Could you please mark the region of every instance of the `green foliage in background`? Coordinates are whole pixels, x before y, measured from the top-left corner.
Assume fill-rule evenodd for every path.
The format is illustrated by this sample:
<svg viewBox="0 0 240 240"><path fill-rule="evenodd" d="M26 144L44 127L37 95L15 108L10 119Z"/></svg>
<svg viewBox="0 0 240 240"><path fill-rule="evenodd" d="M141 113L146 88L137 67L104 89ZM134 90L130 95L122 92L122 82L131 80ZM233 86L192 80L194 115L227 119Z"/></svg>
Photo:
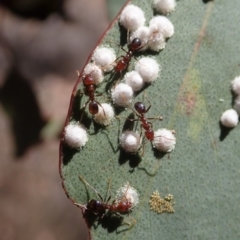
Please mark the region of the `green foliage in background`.
<svg viewBox="0 0 240 240"><path fill-rule="evenodd" d="M73 201L84 204L90 199L97 196L78 179L80 174L105 197L107 189L107 182L110 177L112 184L111 193L128 181L140 192L140 204L130 215L136 220L136 224L131 230L119 233L100 226L91 229L93 240L114 239L166 239L170 240L183 239L240 239L239 225L240 219L240 188L240 126L231 131L221 128L219 124L219 119L222 112L231 107L232 97L230 90L230 81L236 76L240 75L240 32L238 24L240 20L239 8L240 4L238 0L227 1L219 0L205 4L201 1L183 0L177 2L176 11L168 16L175 28L175 34L168 42L165 49L158 54L148 52L144 55L154 56L162 67L161 76L155 83L146 89L146 94L151 102L152 106L147 116L163 116L163 121L157 121L153 123L155 129L162 127L176 130L177 144L175 150L169 155L162 156L155 154L149 142L145 145L145 152L139 165L133 169L139 159L132 157L127 157L118 150L118 138L122 131L125 120L131 114L133 110L118 111L119 117L108 128L100 128L92 122L89 123L90 140L81 151L73 151L66 147L62 147L62 155L60 159L60 168L66 192ZM148 204L151 193L157 189L162 196L173 194L175 202L175 214L157 214L151 211ZM117 45L120 41L120 33L117 21L102 43L113 47L119 56L125 53ZM148 23L153 14L150 2L143 0L136 0L132 2L144 9ZM70 111L71 119L78 120L79 106L88 100L84 97L81 102L76 96L73 107ZM111 74L107 74L98 91L103 93ZM108 97L107 92L98 98L99 102L107 101ZM144 101L143 92L138 95L134 101ZM133 69L135 58L130 65L129 70ZM140 132L140 124L135 124L136 129ZM132 221L129 217L125 216L125 220ZM121 226L118 230L122 230L125 226ZM81 82L77 88L82 88ZM150 175L156 173L155 177Z"/></svg>

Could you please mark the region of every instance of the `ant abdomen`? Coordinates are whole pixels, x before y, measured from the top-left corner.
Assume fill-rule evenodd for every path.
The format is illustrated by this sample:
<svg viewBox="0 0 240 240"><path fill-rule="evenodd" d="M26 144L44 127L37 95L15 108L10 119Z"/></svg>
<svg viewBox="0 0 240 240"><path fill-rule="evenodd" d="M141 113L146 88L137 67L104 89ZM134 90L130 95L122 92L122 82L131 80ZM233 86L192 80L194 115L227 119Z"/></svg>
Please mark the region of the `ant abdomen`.
<svg viewBox="0 0 240 240"><path fill-rule="evenodd" d="M99 110L99 106L97 105L99 105L96 101L93 101L89 102L89 112L93 115L97 114Z"/></svg>

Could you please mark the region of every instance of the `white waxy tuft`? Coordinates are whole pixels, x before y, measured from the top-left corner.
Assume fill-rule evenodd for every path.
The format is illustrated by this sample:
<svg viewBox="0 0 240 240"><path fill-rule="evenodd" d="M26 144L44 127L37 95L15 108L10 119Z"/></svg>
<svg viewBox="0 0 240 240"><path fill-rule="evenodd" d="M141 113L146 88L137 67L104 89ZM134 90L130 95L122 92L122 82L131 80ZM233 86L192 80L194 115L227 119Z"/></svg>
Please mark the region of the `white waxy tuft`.
<svg viewBox="0 0 240 240"><path fill-rule="evenodd" d="M116 85L116 86L112 88L111 93L112 99L115 105L122 107L127 107L132 102L133 96L133 90L130 86L125 83L120 83Z"/></svg>
<svg viewBox="0 0 240 240"><path fill-rule="evenodd" d="M175 148L176 142L176 138L174 135L172 130L167 130L169 129L161 128L163 129L158 129L158 130L154 132L154 139L152 143L153 143L153 147L154 147L158 150L162 152L170 152Z"/></svg>
<svg viewBox="0 0 240 240"><path fill-rule="evenodd" d="M166 15L175 10L176 5L176 1L174 0L154 0L153 5L153 6L156 10L157 11L161 13Z"/></svg>
<svg viewBox="0 0 240 240"><path fill-rule="evenodd" d="M100 66L103 70L103 71L107 72L111 71L114 67L115 63L114 65L116 59L116 55L114 49L113 49L109 47L97 47L93 54L92 59L94 61L96 65Z"/></svg>
<svg viewBox="0 0 240 240"><path fill-rule="evenodd" d="M139 149L141 146L141 141L140 136L137 132L131 131L126 131L121 135L120 140L120 145L125 152L132 153L137 153Z"/></svg>
<svg viewBox="0 0 240 240"><path fill-rule="evenodd" d="M103 80L103 73L100 67L95 64L91 63L89 63L85 66L84 71L85 76L87 74L91 74L91 76L92 76L94 80L96 85L102 82Z"/></svg>
<svg viewBox="0 0 240 240"><path fill-rule="evenodd" d="M240 95L240 76L236 77L235 78L231 83L231 86L232 90L236 95Z"/></svg>
<svg viewBox="0 0 240 240"><path fill-rule="evenodd" d="M121 201L125 201L127 200L130 204L131 202L131 209L135 207L139 204L139 195L136 189L133 187L127 182L124 186L119 188L116 192L115 199L116 203L120 203Z"/></svg>
<svg viewBox="0 0 240 240"><path fill-rule="evenodd" d="M77 148L77 149L82 147L87 143L88 139L88 137L86 129L81 124L74 122L75 123L70 123L65 127L64 134L64 140L67 145L73 148Z"/></svg>
<svg viewBox="0 0 240 240"><path fill-rule="evenodd" d="M239 117L237 111L233 109L229 109L225 111L222 115L220 119L223 126L231 128L236 127L239 121Z"/></svg>
<svg viewBox="0 0 240 240"><path fill-rule="evenodd" d="M157 63L155 59L148 57L144 57L140 59L139 59L136 64L135 66L135 70L140 74L144 81L144 82L149 83L157 79L158 76L160 71L160 67L158 63Z"/></svg>
<svg viewBox="0 0 240 240"><path fill-rule="evenodd" d="M145 24L145 18L144 13L142 9L132 4L128 4L123 10L120 15L119 21L121 25L123 25L126 29L130 31L134 31Z"/></svg>
<svg viewBox="0 0 240 240"><path fill-rule="evenodd" d="M161 35L165 38L170 38L174 33L174 27L170 20L164 16L156 16L152 18L149 23L150 34L153 42L155 38L157 40Z"/></svg>
<svg viewBox="0 0 240 240"><path fill-rule="evenodd" d="M139 51L143 51L147 49L148 47L148 43L150 36L150 31L149 27L145 26L141 26L143 27L140 27L135 31L131 33L130 37L130 41L131 43L133 39L137 38L141 39L141 49L140 47Z"/></svg>
<svg viewBox="0 0 240 240"><path fill-rule="evenodd" d="M110 124L114 117L114 112L113 108L110 104L106 103L101 103L100 107L99 105L98 113L94 115L94 121L101 125L106 126L108 126Z"/></svg>
<svg viewBox="0 0 240 240"><path fill-rule="evenodd" d="M157 32L155 34L153 28L151 28L151 29L152 34L151 32L152 37L150 39L148 43L148 47L152 50L155 51L159 51L165 48L166 44L166 41L163 35L162 34Z"/></svg>
<svg viewBox="0 0 240 240"><path fill-rule="evenodd" d="M234 101L234 108L237 112L239 116L240 114L240 95L238 96L237 97Z"/></svg>
<svg viewBox="0 0 240 240"><path fill-rule="evenodd" d="M129 71L131 72L127 72L124 77L124 81L127 82L125 83L132 87L133 91L135 92L139 91L143 88L144 84L143 78L141 76L137 71Z"/></svg>

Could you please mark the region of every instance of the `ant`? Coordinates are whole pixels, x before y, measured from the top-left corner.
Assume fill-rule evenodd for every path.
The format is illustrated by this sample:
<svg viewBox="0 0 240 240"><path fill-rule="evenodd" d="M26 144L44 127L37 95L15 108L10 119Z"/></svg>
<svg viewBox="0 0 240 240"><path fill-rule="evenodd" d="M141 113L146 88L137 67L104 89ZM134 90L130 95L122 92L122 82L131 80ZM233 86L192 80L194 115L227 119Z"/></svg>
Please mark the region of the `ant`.
<svg viewBox="0 0 240 240"><path fill-rule="evenodd" d="M125 214L130 213L132 205L132 204L128 199L124 198L119 201L113 200L113 201L110 205L109 202L111 198L111 196L110 195L106 201L104 201L102 197L98 192L98 191L93 188L82 176L79 176L80 180L91 189L93 190L100 199L100 201L95 199L90 199L88 203L86 205L78 204L80 203L76 203L74 204L80 207L80 208L85 209L84 216L84 217L88 214L92 214L96 216L96 218L98 221L102 219L109 212L114 214L122 218L124 218L119 214ZM107 196L110 188L110 179L108 182L108 185ZM126 223L130 226L132 224Z"/></svg>
<svg viewBox="0 0 240 240"><path fill-rule="evenodd" d="M154 132L152 128L152 123L147 120L150 119L157 119L155 118L146 118L145 115L149 110L151 107L151 103L147 109L146 108L144 104L145 103L140 102L136 102L134 105L135 113L137 115L138 119L131 119L131 121L141 121L141 129L142 127L145 131L145 136L148 140L153 141L154 139ZM159 117L159 120L162 120L162 117Z"/></svg>
<svg viewBox="0 0 240 240"><path fill-rule="evenodd" d="M96 84L94 78L92 77L92 73L94 70L93 71L87 74L83 74L82 79L84 87L84 93L81 93L89 97L88 101L85 104L84 109L88 103L89 104L88 109L89 107L89 112L93 115L97 114L99 111L99 106L102 107L102 106L99 102L95 100L95 96ZM78 71L77 72L79 79L80 77L80 75ZM104 108L103 110L103 111L105 115Z"/></svg>
<svg viewBox="0 0 240 240"><path fill-rule="evenodd" d="M134 38L128 45L128 51L121 47L124 52L125 50L126 54L125 56L121 56L117 59L119 59L116 64L115 69L114 67L115 72L119 72L122 73L128 66L135 51L139 50L145 46L143 45L142 47L142 42L140 38Z"/></svg>

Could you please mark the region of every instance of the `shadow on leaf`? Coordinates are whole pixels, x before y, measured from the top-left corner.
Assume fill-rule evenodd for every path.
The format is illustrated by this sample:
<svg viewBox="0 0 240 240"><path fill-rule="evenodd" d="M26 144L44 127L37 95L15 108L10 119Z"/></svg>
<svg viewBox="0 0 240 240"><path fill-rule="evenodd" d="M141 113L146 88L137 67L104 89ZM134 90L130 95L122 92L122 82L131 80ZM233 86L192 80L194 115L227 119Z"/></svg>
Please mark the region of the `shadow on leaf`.
<svg viewBox="0 0 240 240"><path fill-rule="evenodd" d="M219 120L220 133L219 140L222 141L227 137L231 130L232 132L233 128L229 128L222 125L220 121Z"/></svg>

